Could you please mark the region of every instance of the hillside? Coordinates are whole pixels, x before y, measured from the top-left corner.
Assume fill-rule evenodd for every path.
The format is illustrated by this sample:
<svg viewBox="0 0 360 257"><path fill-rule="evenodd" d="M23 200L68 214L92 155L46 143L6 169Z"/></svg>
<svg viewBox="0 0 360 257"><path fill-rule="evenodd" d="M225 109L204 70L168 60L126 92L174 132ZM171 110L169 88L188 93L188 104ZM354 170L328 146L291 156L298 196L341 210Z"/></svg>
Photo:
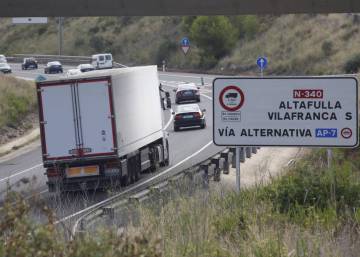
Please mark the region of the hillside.
<svg viewBox="0 0 360 257"><path fill-rule="evenodd" d="M99 17L66 18L64 25L64 55L89 55L100 52L111 52L115 57L116 61L129 65L150 64L161 64L162 60L166 60L169 68L178 68L186 70L206 70L227 73L241 73L252 74L258 72L254 62L259 55L266 55L269 60L268 74L325 74L344 73L346 64L351 68L348 72L355 72L360 65L360 15L351 14L332 14L328 15L294 15L274 16L188 17ZM30 53L57 54L57 27L56 20L51 18L48 24L42 25L12 25L10 19L1 18L0 23L0 52L9 55L16 53ZM183 36L189 36L191 43L191 50L186 56L181 52L179 42Z"/></svg>

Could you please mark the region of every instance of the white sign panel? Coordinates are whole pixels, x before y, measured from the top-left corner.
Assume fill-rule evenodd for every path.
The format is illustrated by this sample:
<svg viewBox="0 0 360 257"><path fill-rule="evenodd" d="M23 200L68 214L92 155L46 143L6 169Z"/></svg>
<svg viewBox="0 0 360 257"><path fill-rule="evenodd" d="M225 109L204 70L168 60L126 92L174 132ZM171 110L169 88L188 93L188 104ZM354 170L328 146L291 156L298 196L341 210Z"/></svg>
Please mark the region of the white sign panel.
<svg viewBox="0 0 360 257"><path fill-rule="evenodd" d="M15 24L44 24L48 22L48 18L46 17L20 17L16 18L12 18L12 23Z"/></svg>
<svg viewBox="0 0 360 257"><path fill-rule="evenodd" d="M321 147L356 147L358 143L358 81L352 77L283 77L273 78L216 78L213 83L213 140L216 145L227 146L298 146Z"/></svg>

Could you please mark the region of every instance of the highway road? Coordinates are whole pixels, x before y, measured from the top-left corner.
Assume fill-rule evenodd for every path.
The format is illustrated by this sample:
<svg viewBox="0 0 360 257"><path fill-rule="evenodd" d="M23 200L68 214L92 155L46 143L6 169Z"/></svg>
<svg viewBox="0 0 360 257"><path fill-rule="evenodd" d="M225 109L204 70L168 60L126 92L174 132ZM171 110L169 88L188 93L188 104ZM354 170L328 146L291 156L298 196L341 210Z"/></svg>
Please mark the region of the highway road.
<svg viewBox="0 0 360 257"><path fill-rule="evenodd" d="M204 78L205 85L201 87L201 98L200 107L206 109L207 128L203 129L193 129L176 132L173 131L172 116L170 110L164 111L164 123L169 134L170 156L170 165L153 174L148 174L141 179L138 183L142 183L156 174L163 172L169 174L174 174L204 160L220 151L222 149L212 144L212 107L211 88L212 76L197 74L173 73L169 73L159 72L159 78L165 89L171 92L172 103L174 100L172 89L176 88L178 84L185 82L190 82L201 83L201 77ZM8 185L13 185L20 184L12 189L19 191L24 191L29 196L31 191L40 194L55 211L59 219L64 218L96 203L105 199L115 192L89 192L67 193L60 196L47 191L45 171L42 166L41 151L39 142L34 142L32 149L13 158L0 163L0 192L6 191ZM20 64L11 64L14 76L27 79L34 79L40 74L49 77L57 77L60 75L44 75L41 65L38 70L22 71ZM31 183L22 183L23 179L31 181ZM63 67L69 69L73 67Z"/></svg>

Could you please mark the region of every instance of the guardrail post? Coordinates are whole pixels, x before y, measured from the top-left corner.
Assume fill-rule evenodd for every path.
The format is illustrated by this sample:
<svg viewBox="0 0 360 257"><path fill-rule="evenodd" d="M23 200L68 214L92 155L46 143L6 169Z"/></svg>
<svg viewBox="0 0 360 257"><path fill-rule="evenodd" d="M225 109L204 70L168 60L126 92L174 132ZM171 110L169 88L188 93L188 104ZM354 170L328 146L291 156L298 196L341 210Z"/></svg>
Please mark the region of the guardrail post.
<svg viewBox="0 0 360 257"><path fill-rule="evenodd" d="M229 148L229 149L232 154L231 163L233 168L236 167L236 156L235 151L236 153L236 148Z"/></svg>
<svg viewBox="0 0 360 257"><path fill-rule="evenodd" d="M209 167L210 161L207 161L203 163L200 166L200 170L204 171L203 172L203 184L204 188L208 188L209 182Z"/></svg>
<svg viewBox="0 0 360 257"><path fill-rule="evenodd" d="M240 162L243 163L244 163L246 158L245 155L245 151L244 147L241 147L240 150Z"/></svg>
<svg viewBox="0 0 360 257"><path fill-rule="evenodd" d="M252 147L247 147L245 148L246 158L251 158L251 153L252 155L251 148Z"/></svg>
<svg viewBox="0 0 360 257"><path fill-rule="evenodd" d="M229 153L230 153L229 149L225 149L220 155L224 160L224 164L223 173L225 174L229 174L230 169L228 168L230 168L229 161L230 158Z"/></svg>
<svg viewBox="0 0 360 257"><path fill-rule="evenodd" d="M224 158L221 158L220 154L217 155L211 159L212 164L215 165L214 168L214 181L220 181L221 173L222 168L223 170L224 164Z"/></svg>

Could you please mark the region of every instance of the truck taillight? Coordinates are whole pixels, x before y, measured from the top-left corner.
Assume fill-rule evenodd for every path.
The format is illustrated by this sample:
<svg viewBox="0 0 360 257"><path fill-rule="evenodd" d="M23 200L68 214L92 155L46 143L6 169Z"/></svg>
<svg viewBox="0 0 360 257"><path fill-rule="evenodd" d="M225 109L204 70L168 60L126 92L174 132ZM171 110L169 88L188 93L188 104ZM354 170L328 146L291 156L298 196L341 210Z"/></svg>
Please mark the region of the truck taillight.
<svg viewBox="0 0 360 257"><path fill-rule="evenodd" d="M181 115L179 114L178 113L175 117L175 120L180 120L181 119Z"/></svg>
<svg viewBox="0 0 360 257"><path fill-rule="evenodd" d="M197 112L197 113L194 114L195 118L200 119L202 115L201 114Z"/></svg>
<svg viewBox="0 0 360 257"><path fill-rule="evenodd" d="M57 168L48 168L46 171L47 178L48 177L59 177L61 174L59 169Z"/></svg>

